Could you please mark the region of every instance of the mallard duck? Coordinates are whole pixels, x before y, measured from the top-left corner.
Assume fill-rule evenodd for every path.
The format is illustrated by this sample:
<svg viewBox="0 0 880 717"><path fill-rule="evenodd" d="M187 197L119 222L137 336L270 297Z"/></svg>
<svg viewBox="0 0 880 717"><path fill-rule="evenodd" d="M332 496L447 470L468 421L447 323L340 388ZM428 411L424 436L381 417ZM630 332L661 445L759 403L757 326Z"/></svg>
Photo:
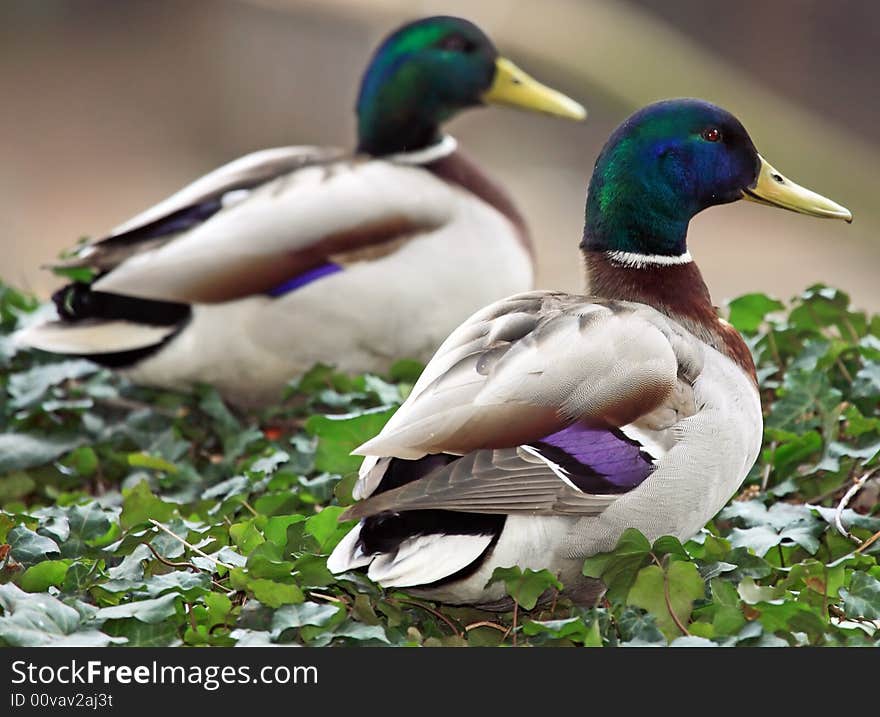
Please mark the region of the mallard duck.
<svg viewBox="0 0 880 717"><path fill-rule="evenodd" d="M613 133L597 160L588 191L582 249L590 279L587 296L545 290L517 294L479 310L444 341L406 400L380 433L354 451L365 457L354 492L357 502L341 517L360 520L332 552L327 565L335 574L363 567L374 581L441 601L495 608L506 605L501 583L486 587L495 567L547 568L558 574L574 599L588 603L599 595L601 585L580 575L584 558L613 548L624 530L634 526L652 540L665 534L688 540L721 508L741 484L758 456L762 435L762 415L754 364L742 336L718 315L685 240L691 218L708 207L746 199L810 215L852 220L847 209L786 179L759 155L741 122L729 112L701 100L682 99L655 103L634 114Z"/></svg>
<svg viewBox="0 0 880 717"><path fill-rule="evenodd" d="M18 343L49 351L82 356L125 371L138 383L184 388L195 382L212 383L235 404L252 405L277 400L286 381L320 361L347 371L385 371L397 357L428 359L455 325L487 302L533 286L531 247L525 222L506 192L460 152L453 137L441 133L441 125L461 110L486 103L514 106L579 120L586 116L582 105L534 80L497 52L490 39L474 24L456 17L431 17L402 26L381 43L365 72L357 101L358 141L355 153L310 146L276 148L250 154L212 172L112 231L108 237L83 247L63 266L91 268L95 280L73 282L53 295L59 318L19 333Z"/></svg>

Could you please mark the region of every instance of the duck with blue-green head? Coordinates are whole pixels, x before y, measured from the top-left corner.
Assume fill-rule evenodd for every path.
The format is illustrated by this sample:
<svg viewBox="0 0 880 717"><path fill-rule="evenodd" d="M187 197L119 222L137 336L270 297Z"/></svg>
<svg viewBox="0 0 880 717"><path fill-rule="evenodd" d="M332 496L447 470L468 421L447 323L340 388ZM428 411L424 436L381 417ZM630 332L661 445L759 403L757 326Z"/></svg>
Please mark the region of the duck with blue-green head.
<svg viewBox="0 0 880 717"><path fill-rule="evenodd" d="M686 541L699 531L738 489L757 458L762 438L762 414L754 363L742 336L719 317L686 243L690 219L707 208L744 199L813 216L851 221L851 214L842 206L788 180L759 155L748 133L732 114L708 102L686 99L655 103L632 115L613 133L596 162L588 192L582 250L590 277L585 295L542 290L518 294L483 308L452 333L427 367L404 404L377 436L355 451L365 457L353 495L360 499L341 517L358 520L327 561L333 573L362 568L374 582L440 600L508 610L503 583L490 581L496 567L547 569L559 576L573 600L593 605L604 589L600 582L581 573L585 558L612 549L626 528L637 528L651 541L668 534Z"/></svg>
<svg viewBox="0 0 880 717"><path fill-rule="evenodd" d="M61 269L79 272L78 279L54 294L58 318L20 332L18 342L52 352L82 356L119 369L141 383L180 388L196 383L214 384L227 399L246 406L277 401L287 381L320 361L345 370L383 372L398 358L427 359L454 326L483 304L533 285L531 246L525 222L505 190L465 156L442 126L461 111L486 104L508 105L578 120L586 115L581 105L536 81L499 54L491 40L474 24L456 17L430 17L402 26L380 45L367 66L356 103L358 141L354 152L307 145L259 151L223 166L115 229L107 238L81 247ZM83 281L83 269L94 275Z"/></svg>

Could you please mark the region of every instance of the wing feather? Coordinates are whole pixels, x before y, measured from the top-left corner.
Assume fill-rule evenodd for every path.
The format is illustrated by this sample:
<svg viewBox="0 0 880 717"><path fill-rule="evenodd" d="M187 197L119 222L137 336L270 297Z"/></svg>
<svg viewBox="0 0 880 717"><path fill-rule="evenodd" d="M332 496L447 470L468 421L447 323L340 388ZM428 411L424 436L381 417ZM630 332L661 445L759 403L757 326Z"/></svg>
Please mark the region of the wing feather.
<svg viewBox="0 0 880 717"><path fill-rule="evenodd" d="M682 363L696 361L697 340L649 307L549 292L530 292L495 303L476 314L451 335L430 362L407 400L378 436L359 447L354 453L415 459L429 453L445 452L461 455L483 448L508 447L536 440L579 419L613 427L629 424L657 408L675 392Z"/></svg>
<svg viewBox="0 0 880 717"><path fill-rule="evenodd" d="M107 236L81 247L72 257L55 265L61 267L80 266L93 268L103 272L109 271L136 254L150 251L174 239L183 228L188 228L208 219L219 210L247 197L253 188L278 177L305 167L336 161L345 156L341 149L309 146L294 146L262 150L237 159L209 173L115 228Z"/></svg>
<svg viewBox="0 0 880 717"><path fill-rule="evenodd" d="M110 261L116 264L93 284L95 290L143 298L186 303L222 302L268 291L285 281L330 260L346 263L382 254L382 246L392 251L419 234L439 228L452 219L456 208L456 189L422 168L383 161L339 156L339 151L323 151L313 148L278 149L239 165L235 162L206 177L120 227L110 238L82 250L75 261L107 270ZM188 209L235 194L235 200L194 219L183 231L158 239L146 230Z"/></svg>
<svg viewBox="0 0 880 717"><path fill-rule="evenodd" d="M476 451L420 479L375 495L350 507L344 515L344 519L366 518L386 511L428 510L435 509L473 513L504 514L557 515L561 513L583 515L598 515L617 498L616 494L599 495L582 492L560 478L546 461L519 448Z"/></svg>
<svg viewBox="0 0 880 717"><path fill-rule="evenodd" d="M407 400L377 436L354 451L367 457L354 493L365 500L351 507L345 517L364 518L386 511L443 510L477 513L598 516L623 492L633 489L651 473L650 464L673 445L672 425L695 410L692 385L700 370L702 353L698 339L648 306L550 292L532 292L507 298L481 310L449 336L428 365ZM459 459L403 485L374 494L390 459L416 460L433 453L460 455ZM587 464L579 464L577 455L560 453L565 465L556 463L552 455L562 430L582 449ZM601 471L590 473L590 459L612 472L606 481Z"/></svg>
<svg viewBox="0 0 880 717"><path fill-rule="evenodd" d="M116 237L144 228L184 209L199 205L237 190L251 189L274 178L288 174L304 167L332 162L344 156L344 151L337 148L310 146L293 146L267 149L251 153L226 164L198 179L162 201L113 229L108 238Z"/></svg>

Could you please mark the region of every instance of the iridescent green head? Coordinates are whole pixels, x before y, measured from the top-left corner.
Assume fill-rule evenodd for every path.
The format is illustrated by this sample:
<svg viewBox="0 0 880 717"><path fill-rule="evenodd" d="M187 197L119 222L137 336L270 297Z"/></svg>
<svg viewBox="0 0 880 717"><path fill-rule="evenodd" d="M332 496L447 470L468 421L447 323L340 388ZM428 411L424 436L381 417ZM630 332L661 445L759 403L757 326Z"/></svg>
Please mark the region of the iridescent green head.
<svg viewBox="0 0 880 717"><path fill-rule="evenodd" d="M423 19L405 25L390 35L377 49L363 77L356 108L358 120L358 151L379 155L417 150L428 146L440 140L440 126L461 110L488 102L509 104L581 120L586 114L579 104L534 80L499 55L491 40L475 25L461 18L438 16Z"/></svg>
<svg viewBox="0 0 880 717"><path fill-rule="evenodd" d="M595 251L611 251L660 256L680 256L685 254L688 223L697 213L711 206L733 202L744 198L810 215L851 220L851 215L845 208L786 179L759 155L748 133L736 117L718 106L697 99L676 99L652 104L635 113L617 128L603 149L596 163L588 192L583 248Z"/></svg>

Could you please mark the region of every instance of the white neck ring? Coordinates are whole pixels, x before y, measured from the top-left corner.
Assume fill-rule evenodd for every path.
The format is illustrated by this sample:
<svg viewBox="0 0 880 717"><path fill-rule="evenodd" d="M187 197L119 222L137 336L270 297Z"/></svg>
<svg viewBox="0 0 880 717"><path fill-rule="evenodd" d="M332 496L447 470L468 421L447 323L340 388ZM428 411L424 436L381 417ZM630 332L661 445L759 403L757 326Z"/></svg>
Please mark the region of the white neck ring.
<svg viewBox="0 0 880 717"><path fill-rule="evenodd" d="M614 251L608 251L605 256L613 263L630 268L644 268L662 266L672 266L692 263L693 259L689 251L679 255L659 255L643 254L634 252Z"/></svg>
<svg viewBox="0 0 880 717"><path fill-rule="evenodd" d="M450 135L443 135L440 141L428 147L410 152L403 152L390 155L385 158L388 161L401 164L414 165L423 165L443 158L455 152L458 146L457 140Z"/></svg>

